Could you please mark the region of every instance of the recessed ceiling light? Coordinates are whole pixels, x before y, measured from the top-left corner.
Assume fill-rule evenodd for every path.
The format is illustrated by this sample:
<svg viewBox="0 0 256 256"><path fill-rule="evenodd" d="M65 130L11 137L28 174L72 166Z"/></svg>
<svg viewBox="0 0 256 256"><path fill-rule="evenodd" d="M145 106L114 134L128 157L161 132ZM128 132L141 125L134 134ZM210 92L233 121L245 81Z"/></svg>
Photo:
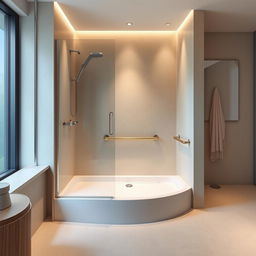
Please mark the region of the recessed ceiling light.
<svg viewBox="0 0 256 256"><path fill-rule="evenodd" d="M164 24L167 26L169 26L172 25L168 22Z"/></svg>
<svg viewBox="0 0 256 256"><path fill-rule="evenodd" d="M127 22L127 26L133 26L133 23L131 22Z"/></svg>

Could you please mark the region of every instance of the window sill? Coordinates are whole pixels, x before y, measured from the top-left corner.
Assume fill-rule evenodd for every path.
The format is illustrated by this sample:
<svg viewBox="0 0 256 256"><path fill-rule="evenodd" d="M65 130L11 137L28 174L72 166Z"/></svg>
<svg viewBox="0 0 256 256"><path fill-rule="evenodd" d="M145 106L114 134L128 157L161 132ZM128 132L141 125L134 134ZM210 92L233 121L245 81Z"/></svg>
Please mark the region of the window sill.
<svg viewBox="0 0 256 256"><path fill-rule="evenodd" d="M2 182L6 182L10 184L10 193L12 193L14 192L23 186L29 183L35 179L40 175L45 172L49 169L49 166L32 166L34 167L30 167L24 168L12 174L6 178L1 181Z"/></svg>

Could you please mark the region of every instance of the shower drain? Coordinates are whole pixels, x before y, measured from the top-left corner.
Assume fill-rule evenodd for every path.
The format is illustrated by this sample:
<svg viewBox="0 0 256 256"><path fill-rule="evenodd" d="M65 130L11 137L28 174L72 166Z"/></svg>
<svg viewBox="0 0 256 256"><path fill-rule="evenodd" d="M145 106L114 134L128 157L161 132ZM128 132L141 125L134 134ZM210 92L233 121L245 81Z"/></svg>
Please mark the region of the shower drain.
<svg viewBox="0 0 256 256"><path fill-rule="evenodd" d="M133 185L131 184L126 184L125 186L129 188L133 187Z"/></svg>

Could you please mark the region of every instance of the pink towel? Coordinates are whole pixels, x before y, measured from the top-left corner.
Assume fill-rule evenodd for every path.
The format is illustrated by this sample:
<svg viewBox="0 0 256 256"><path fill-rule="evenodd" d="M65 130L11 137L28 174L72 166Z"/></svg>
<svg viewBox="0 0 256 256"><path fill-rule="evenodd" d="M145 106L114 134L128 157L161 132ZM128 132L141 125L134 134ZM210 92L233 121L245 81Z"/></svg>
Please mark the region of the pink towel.
<svg viewBox="0 0 256 256"><path fill-rule="evenodd" d="M223 159L224 141L225 135L225 121L224 116L221 105L221 101L219 92L217 88L215 88L213 92L212 100L212 104L210 114L210 157L211 161L215 161L221 159Z"/></svg>

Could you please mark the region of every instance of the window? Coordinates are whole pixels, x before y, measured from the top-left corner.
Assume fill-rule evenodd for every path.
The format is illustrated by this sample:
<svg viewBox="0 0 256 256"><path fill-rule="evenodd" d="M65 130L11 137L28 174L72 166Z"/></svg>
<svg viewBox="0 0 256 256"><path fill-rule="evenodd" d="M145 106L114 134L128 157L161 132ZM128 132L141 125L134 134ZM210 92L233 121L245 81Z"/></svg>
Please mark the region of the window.
<svg viewBox="0 0 256 256"><path fill-rule="evenodd" d="M0 2L0 180L17 170L18 166L18 121L17 108L18 106L17 87L19 75L18 72L18 16L8 7L4 4Z"/></svg>

